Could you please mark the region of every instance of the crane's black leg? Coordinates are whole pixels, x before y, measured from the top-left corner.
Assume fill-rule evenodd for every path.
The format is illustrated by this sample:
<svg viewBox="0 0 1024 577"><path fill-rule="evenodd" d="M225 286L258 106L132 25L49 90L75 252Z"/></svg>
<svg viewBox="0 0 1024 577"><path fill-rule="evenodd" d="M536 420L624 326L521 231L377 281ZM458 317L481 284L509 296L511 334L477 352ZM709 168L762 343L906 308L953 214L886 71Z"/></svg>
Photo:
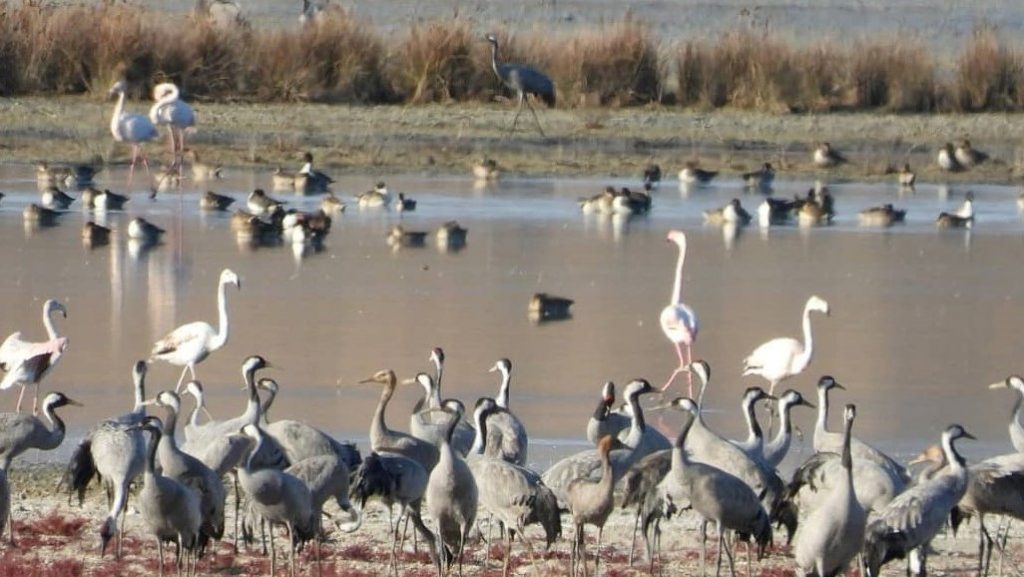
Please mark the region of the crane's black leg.
<svg viewBox="0 0 1024 577"><path fill-rule="evenodd" d="M514 117L510 133L515 132L517 125L519 117L521 113L526 102L526 97L524 92L519 92L518 105L517 111Z"/></svg>
<svg viewBox="0 0 1024 577"><path fill-rule="evenodd" d="M524 96L523 100L529 108L533 116L535 123L540 134L543 138L547 138L539 122L538 116L537 116L534 108Z"/></svg>

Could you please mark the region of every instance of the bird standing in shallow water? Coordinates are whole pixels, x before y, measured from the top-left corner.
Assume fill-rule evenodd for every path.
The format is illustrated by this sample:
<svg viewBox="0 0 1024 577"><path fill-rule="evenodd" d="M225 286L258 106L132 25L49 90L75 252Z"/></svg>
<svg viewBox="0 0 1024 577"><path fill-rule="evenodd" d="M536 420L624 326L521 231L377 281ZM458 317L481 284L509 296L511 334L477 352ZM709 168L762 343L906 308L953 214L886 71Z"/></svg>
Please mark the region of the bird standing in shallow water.
<svg viewBox="0 0 1024 577"><path fill-rule="evenodd" d="M541 136L545 136L534 109L528 100L528 95L535 95L542 100L550 107L554 107L556 103L555 89L551 80L544 74L528 66L508 63L498 64L498 38L493 34L488 34L485 39L491 44L492 58L492 68L499 79L504 85L517 93L518 107L510 132L515 130L520 115L524 106L529 107Z"/></svg>
<svg viewBox="0 0 1024 577"><path fill-rule="evenodd" d="M171 168L177 170L180 177L183 163L185 131L195 125L195 114L190 105L180 99L180 89L173 83L160 83L153 88L153 97L156 102L150 109L149 117L154 125L166 125L169 131L172 156Z"/></svg>
<svg viewBox="0 0 1024 577"><path fill-rule="evenodd" d="M109 93L112 97L117 94L118 100L111 119L110 128L115 141L129 143L132 147L132 157L128 179L130 185L137 160L141 157L148 174L149 172L148 159L140 153L142 144L156 138L158 134L156 127L151 120L142 114L124 112L124 104L127 88L124 81L119 81L111 89Z"/></svg>
<svg viewBox="0 0 1024 577"><path fill-rule="evenodd" d="M151 359L157 359L184 367L174 392L179 391L186 373L190 371L192 380L196 380L195 365L204 360L208 355L224 346L228 339L229 323L226 299L226 285L231 284L240 289L240 280L236 273L227 268L221 272L218 287L219 328L215 330L211 325L203 321L199 321L180 326L155 344L151 352Z"/></svg>
<svg viewBox="0 0 1024 577"><path fill-rule="evenodd" d="M0 368L7 373L0 383L0 390L7 389L16 384L22 385L16 409L19 413L26 384L35 384L35 393L33 403L33 413L37 411L38 391L39 383L59 361L68 343L67 337L59 337L52 320L52 313L59 312L67 319L67 309L56 300L50 299L43 304L43 323L49 339L44 342L34 343L23 340L20 331L11 334L0 346Z"/></svg>
<svg viewBox="0 0 1024 577"><path fill-rule="evenodd" d="M663 332L674 345L679 359L679 366L674 370L661 390L666 390L672 383L676 377L692 360L691 346L696 340L699 328L698 320L693 310L682 302L681 294L683 269L686 253L686 236L682 231L674 230L668 233L667 240L676 244L679 249L679 257L677 262L675 279L670 304L663 309L660 316L660 325ZM687 371L690 396L692 396L692 377ZM687 347L684 357L683 346Z"/></svg>

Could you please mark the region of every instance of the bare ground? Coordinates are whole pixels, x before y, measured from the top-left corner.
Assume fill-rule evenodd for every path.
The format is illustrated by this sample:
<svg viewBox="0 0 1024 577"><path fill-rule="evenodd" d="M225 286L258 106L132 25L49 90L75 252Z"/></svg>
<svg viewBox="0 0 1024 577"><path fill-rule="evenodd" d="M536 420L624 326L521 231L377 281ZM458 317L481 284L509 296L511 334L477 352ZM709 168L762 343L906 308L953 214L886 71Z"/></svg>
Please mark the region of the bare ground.
<svg viewBox="0 0 1024 577"><path fill-rule="evenodd" d="M94 484L82 507L68 501L66 495L55 490L61 467L54 465L33 465L13 469L11 480L16 546L9 545L6 536L0 543L0 576L35 577L154 575L157 569L155 542L145 535L139 515L130 504L122 559L115 559L108 549L106 556L100 557L98 528L105 514L103 493ZM362 527L354 533L331 532L321 549L321 568L317 570L312 547L301 553L300 574L355 577L391 574L386 511L378 505L367 505ZM692 576L700 573L696 520L691 514L663 524L663 562L656 564L654 573L671 576ZM231 546L232 523L230 495L226 538L199 565L199 575L269 575L269 558L261 554L258 545L243 548L236 554ZM627 566L633 511L616 510L605 530L601 558L602 574L609 577L647 575L647 564L641 559L633 569ZM973 573L976 561L977 527L975 522L955 540L947 535L935 539L935 552L929 559L929 570L936 575ZM544 552L540 532L527 531L537 551L537 571L521 542L515 545L512 564L514 575L568 575L568 541L566 536ZM478 541L469 544L464 573L471 575L501 575L499 543L491 546L491 560L484 566L487 545ZM753 563L753 574L763 577L786 577L794 575L795 567L787 547L777 544L765 560ZM429 577L436 574L422 545L416 553L408 541L398 557L400 575ZM1008 575L1018 575L1020 530L1012 531L1005 568ZM903 565L894 561L885 568L885 575L903 575ZM743 546L737 546L738 574L745 574ZM594 548L593 528L588 529L588 547ZM572 530L565 516L563 530L568 537ZM286 537L278 535L279 555ZM173 572L167 548L167 570Z"/></svg>
<svg viewBox="0 0 1024 577"><path fill-rule="evenodd" d="M897 115L873 114L777 115L730 111L707 113L664 107L620 109L562 109L537 111L547 136L541 138L528 111L520 119L518 132L508 133L514 113L513 105L350 106L303 104L195 104L200 121L189 141L206 162L248 168L298 167L300 154L308 149L316 154L320 165L335 172L465 173L482 154L496 158L505 172L518 175L615 176L638 175L649 162L658 162L672 177L686 159L697 159L704 167L734 173L751 170L767 160L780 169L780 178L801 177L859 180L884 180L887 170L909 160L923 181L1011 182L1024 175L1024 126L1019 115L995 114L959 115ZM0 162L83 161L97 154L111 162L124 163L129 155L128 146L114 144L108 130L111 103L98 98L60 98L0 99ZM972 171L956 175L940 173L933 158L941 143L969 137L976 148L991 153L993 160ZM850 163L827 173L811 167L809 150L825 139L852 159ZM165 155L166 142L148 145L155 160ZM129 102L128 110L145 111L149 103Z"/></svg>

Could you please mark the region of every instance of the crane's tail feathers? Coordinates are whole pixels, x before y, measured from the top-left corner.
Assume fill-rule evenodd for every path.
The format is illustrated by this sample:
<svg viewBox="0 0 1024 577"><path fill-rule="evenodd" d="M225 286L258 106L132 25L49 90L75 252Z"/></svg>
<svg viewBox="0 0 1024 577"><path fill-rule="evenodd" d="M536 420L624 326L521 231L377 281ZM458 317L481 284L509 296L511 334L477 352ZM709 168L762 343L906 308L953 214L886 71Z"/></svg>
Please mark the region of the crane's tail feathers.
<svg viewBox="0 0 1024 577"><path fill-rule="evenodd" d="M80 507L89 484L98 473L91 452L91 438L86 438L75 449L58 487L62 486L66 488L69 494L69 503L72 491L77 494Z"/></svg>
<svg viewBox="0 0 1024 577"><path fill-rule="evenodd" d="M881 567L890 560L905 558L908 551L906 535L899 531L890 530L883 521L877 520L868 527L864 549L864 560L868 577L878 577Z"/></svg>

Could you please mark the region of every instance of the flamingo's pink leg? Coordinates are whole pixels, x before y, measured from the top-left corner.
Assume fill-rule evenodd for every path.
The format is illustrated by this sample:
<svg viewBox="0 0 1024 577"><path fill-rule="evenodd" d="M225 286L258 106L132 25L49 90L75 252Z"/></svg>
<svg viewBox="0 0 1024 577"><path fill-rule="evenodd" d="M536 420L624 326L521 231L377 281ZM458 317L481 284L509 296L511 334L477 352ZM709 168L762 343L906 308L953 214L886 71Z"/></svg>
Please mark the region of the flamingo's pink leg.
<svg viewBox="0 0 1024 577"><path fill-rule="evenodd" d="M663 393L672 383L678 374L683 371L687 363L682 350L682 343L674 343L679 361L679 366L674 370L665 384L661 389Z"/></svg>

